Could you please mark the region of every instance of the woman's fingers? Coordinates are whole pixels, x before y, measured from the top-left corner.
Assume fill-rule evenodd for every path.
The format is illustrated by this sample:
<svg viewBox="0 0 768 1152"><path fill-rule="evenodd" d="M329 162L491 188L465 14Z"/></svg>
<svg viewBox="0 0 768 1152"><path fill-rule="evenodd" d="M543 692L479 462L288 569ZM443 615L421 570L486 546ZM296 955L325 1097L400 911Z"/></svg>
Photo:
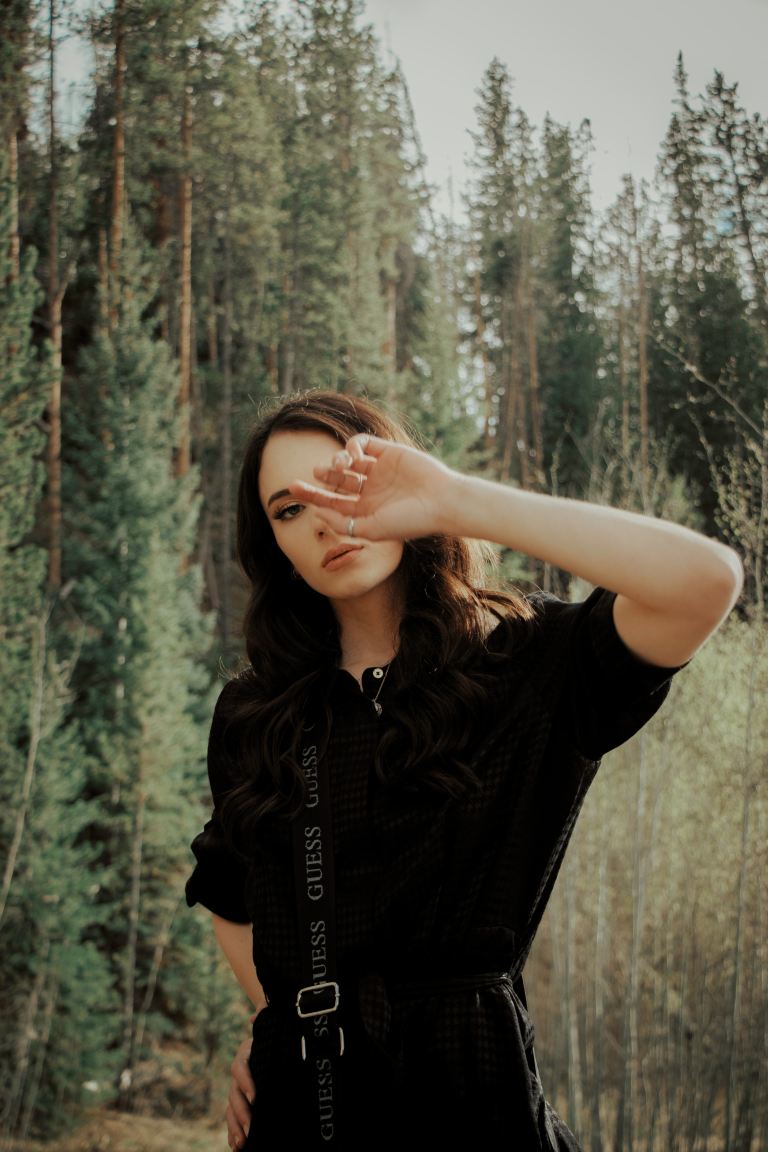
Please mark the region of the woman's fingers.
<svg viewBox="0 0 768 1152"><path fill-rule="evenodd" d="M330 466L316 467L313 472L316 479L329 486L344 493L358 495L362 492L363 487L378 459L387 447L392 447L391 443L365 434L358 434L347 442L346 448L339 450L333 455Z"/></svg>
<svg viewBox="0 0 768 1152"><path fill-rule="evenodd" d="M234 1151L242 1148L246 1142L248 1129L248 1122L244 1125L239 1121L228 1104L226 1111L227 1131L227 1141L230 1149Z"/></svg>
<svg viewBox="0 0 768 1152"><path fill-rule="evenodd" d="M291 494L316 506L329 509L335 509L343 513L351 514L358 502L359 493L343 493L319 488L302 481L294 481L287 486Z"/></svg>
<svg viewBox="0 0 768 1152"><path fill-rule="evenodd" d="M359 433L349 439L346 444L346 452L351 457L348 467L364 458L368 452L370 444L377 439L367 434Z"/></svg>
<svg viewBox="0 0 768 1152"><path fill-rule="evenodd" d="M245 1040L240 1046L231 1065L231 1081L226 1110L226 1117L229 1145L231 1149L243 1148L250 1125L251 1116L250 1105L255 1098L255 1087L248 1062L251 1045L251 1040Z"/></svg>
<svg viewBox="0 0 768 1152"><path fill-rule="evenodd" d="M346 470L336 467L334 462L334 467L330 468L322 467L315 467L313 472L316 479L348 494L357 495L361 493L367 477L361 472Z"/></svg>

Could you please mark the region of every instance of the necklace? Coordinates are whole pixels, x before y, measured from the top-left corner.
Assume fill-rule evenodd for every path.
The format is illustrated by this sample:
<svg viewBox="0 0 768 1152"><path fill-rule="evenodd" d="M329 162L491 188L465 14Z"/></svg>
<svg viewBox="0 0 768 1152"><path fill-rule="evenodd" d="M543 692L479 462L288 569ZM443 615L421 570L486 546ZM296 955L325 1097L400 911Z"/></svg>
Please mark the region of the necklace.
<svg viewBox="0 0 768 1152"><path fill-rule="evenodd" d="M381 715L383 710L381 705L377 702L380 695L388 674L391 664L392 663L386 665L385 669L379 668L373 669L373 674L375 677L377 672L381 674L381 679L378 690L376 694L371 701L373 704L377 716Z"/></svg>

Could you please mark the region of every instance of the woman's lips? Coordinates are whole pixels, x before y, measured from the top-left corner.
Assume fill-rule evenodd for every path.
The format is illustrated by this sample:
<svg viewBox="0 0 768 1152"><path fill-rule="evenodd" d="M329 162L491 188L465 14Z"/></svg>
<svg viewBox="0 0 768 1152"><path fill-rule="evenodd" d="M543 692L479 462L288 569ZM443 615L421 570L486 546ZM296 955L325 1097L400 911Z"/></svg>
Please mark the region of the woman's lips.
<svg viewBox="0 0 768 1152"><path fill-rule="evenodd" d="M327 553L323 560L322 565L326 570L336 570L352 560L353 558L361 549L360 545L349 545L336 548Z"/></svg>

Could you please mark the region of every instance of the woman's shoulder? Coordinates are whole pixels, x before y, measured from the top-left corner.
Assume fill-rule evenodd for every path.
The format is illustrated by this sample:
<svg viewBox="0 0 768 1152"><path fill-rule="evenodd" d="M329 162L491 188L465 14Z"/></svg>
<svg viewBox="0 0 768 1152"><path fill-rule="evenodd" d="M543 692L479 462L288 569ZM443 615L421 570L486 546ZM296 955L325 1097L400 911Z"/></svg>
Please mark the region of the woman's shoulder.
<svg viewBox="0 0 768 1152"><path fill-rule="evenodd" d="M503 652L512 647L516 648L529 642L539 629L544 619L550 614L557 611L562 602L556 597L537 589L531 592L520 594L511 602L504 604L488 607L486 616L487 628L485 638L485 645L490 652Z"/></svg>
<svg viewBox="0 0 768 1152"><path fill-rule="evenodd" d="M227 699L235 696L253 692L257 689L258 681L257 673L251 664L240 664L236 668L220 670L220 687L219 698Z"/></svg>
<svg viewBox="0 0 768 1152"><path fill-rule="evenodd" d="M547 590L535 588L520 597L519 607L500 613L486 639L486 646L489 652L505 656L516 656L524 649L528 651L539 649L544 653L570 645L585 624L593 616L600 618L610 613L613 595L600 588L593 589L581 598L567 600Z"/></svg>
<svg viewBox="0 0 768 1152"><path fill-rule="evenodd" d="M215 700L213 715L213 727L226 723L241 712L242 706L257 699L259 695L259 684L258 679L252 667L248 665L222 674L218 687L218 693Z"/></svg>

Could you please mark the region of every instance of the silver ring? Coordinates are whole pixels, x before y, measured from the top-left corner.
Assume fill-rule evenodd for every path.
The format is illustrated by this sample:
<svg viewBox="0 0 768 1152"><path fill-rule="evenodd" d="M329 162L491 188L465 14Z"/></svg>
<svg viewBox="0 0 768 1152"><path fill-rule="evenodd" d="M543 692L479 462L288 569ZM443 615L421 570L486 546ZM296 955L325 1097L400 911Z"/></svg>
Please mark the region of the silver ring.
<svg viewBox="0 0 768 1152"><path fill-rule="evenodd" d="M348 523L347 530L347 534L350 538L354 538L355 532L355 519L350 516Z"/></svg>

